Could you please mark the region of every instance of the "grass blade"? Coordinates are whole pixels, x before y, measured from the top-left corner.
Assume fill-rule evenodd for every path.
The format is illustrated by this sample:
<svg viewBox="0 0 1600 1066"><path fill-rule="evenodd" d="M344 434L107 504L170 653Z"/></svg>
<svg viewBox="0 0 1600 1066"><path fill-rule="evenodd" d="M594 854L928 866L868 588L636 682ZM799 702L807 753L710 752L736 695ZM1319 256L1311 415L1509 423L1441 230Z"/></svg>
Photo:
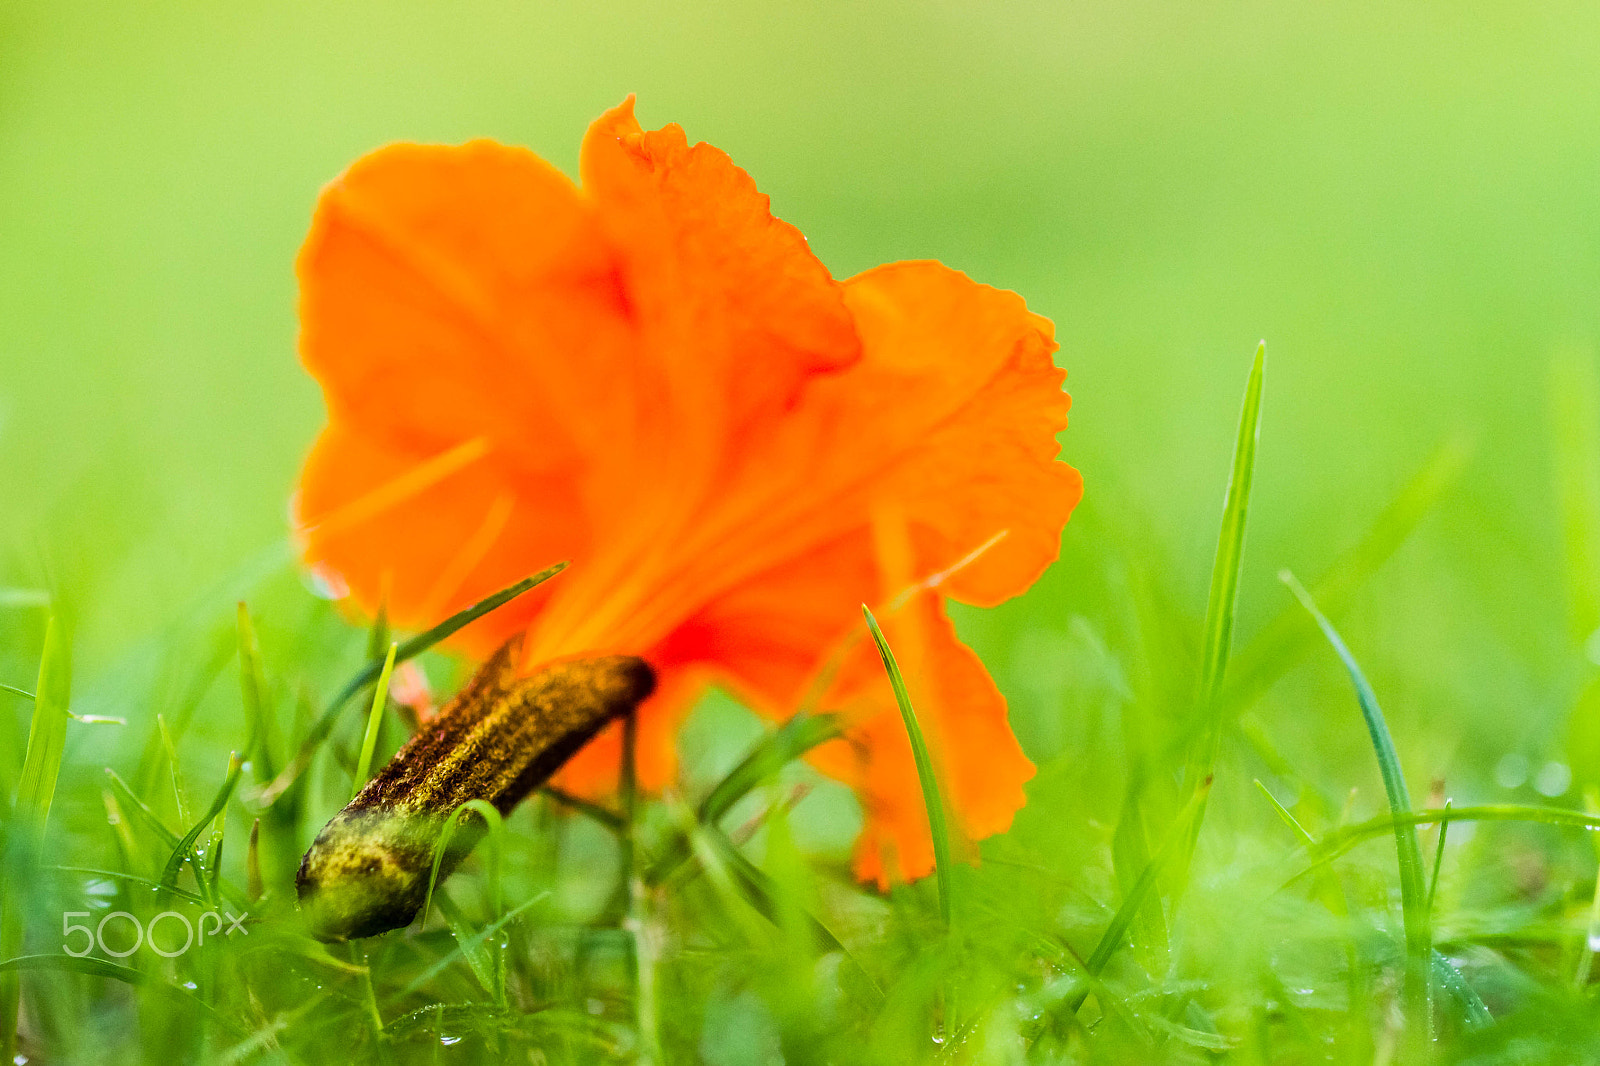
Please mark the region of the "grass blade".
<svg viewBox="0 0 1600 1066"><path fill-rule="evenodd" d="M215 836L207 852L205 867L207 875L205 888L206 894L212 903L220 902L221 872L226 826L226 819L223 819Z"/></svg>
<svg viewBox="0 0 1600 1066"><path fill-rule="evenodd" d="M243 762L238 753L231 751L225 780L205 812L177 843L166 863L160 880L163 888L171 888L175 883L184 861L194 862L193 848L200 835L225 808L241 775Z"/></svg>
<svg viewBox="0 0 1600 1066"><path fill-rule="evenodd" d="M256 817L252 823L246 857L247 897L252 903L258 900L264 895L264 885L262 877L259 850L259 843L261 819Z"/></svg>
<svg viewBox="0 0 1600 1066"><path fill-rule="evenodd" d="M696 809L697 820L704 825L713 826L755 787L781 768L819 745L842 735L841 721L837 715L812 713L802 711L758 741L738 764L722 778ZM667 879L688 859L691 850L687 836L676 829L644 876L645 884L656 885Z"/></svg>
<svg viewBox="0 0 1600 1066"><path fill-rule="evenodd" d="M1314 598L1331 619L1339 616L1353 596L1410 536L1458 478L1473 453L1467 437L1453 437L1440 444L1377 517L1356 546L1338 558L1310 589ZM1230 657L1228 674L1220 697L1228 714L1236 717L1303 656L1319 633L1302 612L1290 607L1273 619L1252 641Z"/></svg>
<svg viewBox="0 0 1600 1066"><path fill-rule="evenodd" d="M386 1001L385 1006L391 1006L403 998L420 990L451 965L457 957L469 957L469 952L479 952L483 944L531 907L548 898L550 892L541 892L520 904L473 935L463 923L459 932L451 925L457 941L456 946L411 981L406 987ZM461 940L462 933L468 933L466 941Z"/></svg>
<svg viewBox="0 0 1600 1066"><path fill-rule="evenodd" d="M242 700L249 729L249 738L246 744L243 758L252 764L253 774L257 781L270 781L275 775L271 752L269 705L263 665L258 642L246 604L241 600L237 606L238 651Z"/></svg>
<svg viewBox="0 0 1600 1066"><path fill-rule="evenodd" d="M433 901L441 868L451 842L463 817L470 813L477 813L488 825L490 906L495 921L500 918L503 907L501 873L503 846L503 819L498 810L483 799L467 800L451 812L442 828L436 846L421 917L424 925ZM474 937L459 915L451 909L445 911L445 916L470 966L482 985L503 1007L505 1000L505 974L503 953L497 940L493 951L486 949L481 938ZM441 896L441 909L445 910L445 897Z"/></svg>
<svg viewBox="0 0 1600 1066"><path fill-rule="evenodd" d="M26 752L10 821L22 829L30 862L43 847L44 834L64 752L65 736L70 714L71 676L70 642L61 623L52 615L47 619ZM21 990L17 974L8 970L0 974L0 1062L10 1063L16 1055L16 1033ZM0 958L11 959L19 953L23 942L22 886L8 884L0 901Z"/></svg>
<svg viewBox="0 0 1600 1066"><path fill-rule="evenodd" d="M154 880L123 872L87 867L55 865L45 868L54 872L81 875L89 877L123 882L154 890L162 887ZM176 896L192 903L204 906L210 902L204 897L178 888L174 888L169 890Z"/></svg>
<svg viewBox="0 0 1600 1066"><path fill-rule="evenodd" d="M1126 895L1085 964L1090 983L1098 978L1123 941L1166 866L1186 845L1193 835L1195 825L1202 816L1205 802L1211 787L1211 780L1200 782L1194 795L1180 814L1156 854L1150 861L1131 890ZM1088 997L1091 985L1087 985L1068 1001L1069 1010L1075 1014Z"/></svg>
<svg viewBox="0 0 1600 1066"><path fill-rule="evenodd" d="M80 973L117 980L132 985L143 984L148 979L142 971L90 955L78 957L59 953L48 953L6 958L0 965L0 972L35 969L58 970Z"/></svg>
<svg viewBox="0 0 1600 1066"><path fill-rule="evenodd" d="M1600 528L1600 387L1591 353L1575 346L1560 349L1550 361L1549 399L1557 491L1570 600L1569 607L1573 638L1579 643L1587 639L1600 624Z"/></svg>
<svg viewBox="0 0 1600 1066"><path fill-rule="evenodd" d="M120 799L126 803L128 809L160 842L169 851L177 847L179 836L167 827L157 814L134 793L130 786L110 768L106 768L105 772Z"/></svg>
<svg viewBox="0 0 1600 1066"><path fill-rule="evenodd" d="M1224 723L1224 708L1220 696L1231 650L1233 622L1243 561L1244 543L1255 458L1257 450L1265 364L1265 341L1259 344L1247 382L1239 420L1231 474L1212 568L1202 640L1200 671L1195 717L1195 743L1191 746L1184 778L1187 787L1199 796L1201 782L1209 782L1214 774ZM1183 843L1176 863L1176 895L1185 883L1204 817L1204 802L1193 817L1190 839Z"/></svg>
<svg viewBox="0 0 1600 1066"><path fill-rule="evenodd" d="M1434 862L1426 900L1426 912L1431 916L1437 891L1445 848L1449 822L1447 818L1439 823ZM1447 812L1453 804L1447 799L1444 808Z"/></svg>
<svg viewBox="0 0 1600 1066"><path fill-rule="evenodd" d="M568 564L562 561L518 582L468 607L425 631L399 643L395 658L395 664L403 663L429 649L475 621L559 574ZM376 680L383 668L383 660L374 656L367 666L347 683L333 703L336 707Z"/></svg>
<svg viewBox="0 0 1600 1066"><path fill-rule="evenodd" d="M1132 891L1151 860L1149 809L1153 807L1151 787L1140 771L1130 773L1117 826L1112 838L1112 860L1118 888L1124 894ZM1146 966L1153 972L1165 968L1164 963L1170 960L1170 936L1159 894L1147 898L1136 919L1136 938L1146 955Z"/></svg>
<svg viewBox="0 0 1600 1066"><path fill-rule="evenodd" d="M379 731L387 701L389 685L399 645L391 643L381 672L374 689L374 695L365 730L352 786L352 798L360 792L369 777Z"/></svg>
<svg viewBox="0 0 1600 1066"><path fill-rule="evenodd" d="M1522 822L1600 831L1600 814L1591 814L1564 808L1517 804L1493 804L1472 806L1414 810L1402 815L1386 814L1362 823L1346 826L1326 835L1312 848L1307 848L1304 854L1308 862L1289 879L1295 880L1322 864L1338 858L1364 842L1404 828L1460 821Z"/></svg>
<svg viewBox="0 0 1600 1066"><path fill-rule="evenodd" d="M169 771L169 777L179 824L187 823L190 815L178 757L174 740L167 726L164 715L157 714L156 718L158 734Z"/></svg>
<svg viewBox="0 0 1600 1066"><path fill-rule="evenodd" d="M269 805L293 784L309 765L317 750L330 734L346 702L367 685L373 683L383 671L384 661L375 658L342 688L312 727L289 764L258 797L263 805ZM470 606L431 628L399 644L394 661L398 665L433 647L461 629L560 573L568 564L563 561L522 580Z"/></svg>
<svg viewBox="0 0 1600 1066"><path fill-rule="evenodd" d="M67 725L70 720L71 666L69 639L60 623L52 616L47 623L34 700L34 707L21 776L18 784L14 810L16 820L29 825L36 841L41 839L52 803L63 755Z"/></svg>
<svg viewBox="0 0 1600 1066"><path fill-rule="evenodd" d="M1259 347L1248 379L1241 413L1230 481L1224 505L1223 517L1210 583L1202 648L1199 695L1202 714L1211 714L1224 677L1231 648L1232 629L1243 557L1243 551L1255 457L1259 440L1259 423L1264 375L1265 345L1263 341ZM1214 763L1215 729L1209 743L1213 752L1210 765Z"/></svg>
<svg viewBox="0 0 1600 1066"><path fill-rule="evenodd" d="M1287 808L1282 805L1271 792L1260 780L1256 779L1254 783L1281 819L1296 835L1305 846L1314 846L1315 840Z"/></svg>
<svg viewBox="0 0 1600 1066"><path fill-rule="evenodd" d="M1318 624L1350 676L1374 748L1391 811L1395 818L1394 833L1402 897L1403 917L1408 958L1407 979L1411 1030L1417 1040L1426 1043L1431 1022L1431 994L1432 950L1425 874L1416 827L1403 825L1397 820L1411 812L1411 804L1398 755L1375 694L1342 638L1294 576L1285 569L1279 576Z"/></svg>
<svg viewBox="0 0 1600 1066"><path fill-rule="evenodd" d="M620 833L624 827L622 817L606 807L570 793L556 786L546 784L540 789L544 794L559 804L570 808L589 817L614 833Z"/></svg>
<svg viewBox="0 0 1600 1066"><path fill-rule="evenodd" d="M1435 950L1432 954L1432 979L1461 1007L1468 1028L1479 1028L1493 1023L1494 1017L1482 999L1466 980L1460 970L1446 957Z"/></svg>
<svg viewBox="0 0 1600 1066"><path fill-rule="evenodd" d="M444 859L452 839L463 817L470 812L478 813L485 821L490 839L493 909L498 916L500 908L499 868L503 819L498 810L484 800L476 799L466 801L451 812L440 832L434 851L434 857L424 903L420 916L425 924Z"/></svg>
<svg viewBox="0 0 1600 1066"><path fill-rule="evenodd" d="M869 630L890 681L911 745L928 818L935 859L935 869L940 897L941 914L947 930L953 929L954 906L950 846L945 812L931 758L907 691L903 676L876 620L864 604L862 609Z"/></svg>
<svg viewBox="0 0 1600 1066"><path fill-rule="evenodd" d="M842 726L838 715L802 713L796 715L755 746L714 788L700 805L696 813L701 823L715 823L755 787L785 765L817 746L842 735Z"/></svg>

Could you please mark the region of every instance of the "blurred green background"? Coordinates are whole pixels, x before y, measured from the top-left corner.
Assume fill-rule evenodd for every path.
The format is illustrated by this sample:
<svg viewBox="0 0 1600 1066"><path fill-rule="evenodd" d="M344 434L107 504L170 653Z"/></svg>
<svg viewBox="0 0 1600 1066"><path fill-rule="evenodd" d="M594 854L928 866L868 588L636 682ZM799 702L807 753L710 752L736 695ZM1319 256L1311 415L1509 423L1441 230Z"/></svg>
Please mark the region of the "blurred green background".
<svg viewBox="0 0 1600 1066"><path fill-rule="evenodd" d="M1582 665L1569 610L1547 403L1553 353L1589 362L1600 327L1600 10L1591 4L1166 2L781 4L189 3L12 0L0 8L0 585L53 588L75 622L82 709L116 713L129 651L195 612L224 627L252 563L285 534L287 492L322 415L317 390L297 366L293 261L319 187L362 152L395 139L455 141L483 136L529 145L571 172L586 122L633 91L647 127L674 121L731 153L840 277L888 259L933 257L1019 293L1056 323L1075 404L1063 452L1087 477L1086 503L1068 528L1064 561L1024 602L962 620L1012 698L1017 730L1038 760L1068 754L1084 726L1070 715L1085 672L1135 670L1112 630L1128 573L1161 585L1198 631L1241 388L1258 337L1269 342L1268 388L1238 633L1246 639L1291 602L1273 575L1284 565L1311 579L1355 540L1440 440L1463 432L1476 443L1472 463L1419 532L1360 594L1343 625L1384 699L1415 785L1439 776L1485 792L1501 752L1554 759ZM1368 750L1335 663L1319 651L1258 709L1283 749L1332 783L1376 785ZM27 684L38 646L37 618L1 611L12 683ZM1085 652L1106 639L1109 666Z"/></svg>

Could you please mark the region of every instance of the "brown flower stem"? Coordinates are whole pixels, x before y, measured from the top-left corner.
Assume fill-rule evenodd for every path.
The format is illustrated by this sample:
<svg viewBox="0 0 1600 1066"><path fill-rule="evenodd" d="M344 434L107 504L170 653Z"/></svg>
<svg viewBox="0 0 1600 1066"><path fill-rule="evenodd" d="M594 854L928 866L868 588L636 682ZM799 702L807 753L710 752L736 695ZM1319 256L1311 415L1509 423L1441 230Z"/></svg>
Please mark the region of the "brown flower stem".
<svg viewBox="0 0 1600 1066"><path fill-rule="evenodd" d="M332 940L368 936L410 924L426 897L440 835L451 814L469 800L486 801L503 814L541 785L608 723L631 712L654 688L654 673L642 659L616 656L558 662L526 677L517 673L517 640L504 645L425 729L414 736L321 831L302 861L297 878L300 901L318 935ZM440 866L439 877L446 877L484 832L483 818L471 813L461 820Z"/></svg>

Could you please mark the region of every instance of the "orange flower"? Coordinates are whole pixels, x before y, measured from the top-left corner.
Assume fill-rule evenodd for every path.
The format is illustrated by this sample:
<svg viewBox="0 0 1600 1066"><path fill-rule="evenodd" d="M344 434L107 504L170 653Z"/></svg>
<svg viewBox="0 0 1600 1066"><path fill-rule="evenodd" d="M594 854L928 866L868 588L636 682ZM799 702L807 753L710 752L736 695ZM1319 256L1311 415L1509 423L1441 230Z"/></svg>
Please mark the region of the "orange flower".
<svg viewBox="0 0 1600 1066"><path fill-rule="evenodd" d="M303 363L323 386L330 419L303 470L296 513L308 563L342 580L356 604L372 611L385 592L395 624L422 628L549 562L571 559L570 571L460 633L458 647L479 656L523 629L529 666L572 655L623 652L646 656L661 677L658 693L641 708L638 775L646 788L672 781L675 728L707 683L723 684L764 715L789 716L823 676L820 707L848 715L849 737L816 750L815 764L855 788L867 814L854 868L879 883L928 873L933 858L911 752L880 665L859 632L862 602L885 610L884 627L904 662L957 825L972 840L1007 829L1033 769L1008 728L1004 701L974 653L955 638L942 597L990 606L1024 590L1057 555L1061 529L1082 491L1078 473L1055 458L1069 403L1052 360L1052 327L1014 294L986 287L934 262L895 262L839 283L722 151L687 141L678 125L642 132L628 100L592 125L581 150L581 188L531 152L482 140L454 147L395 144L362 158L323 192L300 262ZM616 780L616 733L595 741L563 770L563 785L593 794Z"/></svg>

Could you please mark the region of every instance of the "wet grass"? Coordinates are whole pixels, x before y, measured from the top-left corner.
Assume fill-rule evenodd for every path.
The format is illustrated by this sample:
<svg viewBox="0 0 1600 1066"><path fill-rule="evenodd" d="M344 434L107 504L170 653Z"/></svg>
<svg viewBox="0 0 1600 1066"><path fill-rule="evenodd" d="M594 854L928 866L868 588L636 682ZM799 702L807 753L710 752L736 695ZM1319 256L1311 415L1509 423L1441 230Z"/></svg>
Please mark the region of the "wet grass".
<svg viewBox="0 0 1600 1066"><path fill-rule="evenodd" d="M463 618L407 640L351 628L300 585L256 581L262 611L211 597L149 654L165 666L137 689L113 672L83 703L125 710L126 724L74 713L69 630L42 596L5 603L12 633L37 632L38 676L0 694L29 727L21 756L8 752L0 924L0 1033L20 1062L496 1062L599 1063L1580 1062L1600 1057L1600 1009L1591 990L1596 871L1584 834L1600 827L1600 812L1574 786L1549 803L1456 801L1441 781L1416 808L1378 695L1332 620L1415 527L1460 467L1459 446L1449 445L1376 516L1372 530L1307 591L1235 651L1231 634L1241 573L1253 566L1245 540L1251 471L1261 423L1264 364L1259 353L1249 377L1207 603L1185 655L1140 662L1140 646L1101 648L1128 676L1115 681L1116 727L1044 760L1013 830L983 843L977 865L953 860L938 777L890 647L867 615L915 751L940 863L937 877L879 894L850 878L851 800L804 765L805 753L839 735L832 717L806 713L779 727L761 727L725 698L710 699L685 730L683 780L665 797L636 792L627 768L615 807L544 791L519 807L431 897L413 927L354 944L322 944L306 933L293 900L297 854L375 765L403 742L408 719L392 698L396 664L412 660L442 680L458 669L433 646ZM1329 735L1366 728L1379 769L1298 764L1274 744L1275 723L1251 720L1252 700L1287 674L1343 664L1356 692L1300 706ZM1148 619L1143 654L1186 624L1163 589L1136 605ZM1064 708L1071 688L1106 688L1105 678L1080 673L1061 683ZM532 579L465 613L469 621L537 583ZM1584 438L1568 409L1558 441Z"/></svg>

